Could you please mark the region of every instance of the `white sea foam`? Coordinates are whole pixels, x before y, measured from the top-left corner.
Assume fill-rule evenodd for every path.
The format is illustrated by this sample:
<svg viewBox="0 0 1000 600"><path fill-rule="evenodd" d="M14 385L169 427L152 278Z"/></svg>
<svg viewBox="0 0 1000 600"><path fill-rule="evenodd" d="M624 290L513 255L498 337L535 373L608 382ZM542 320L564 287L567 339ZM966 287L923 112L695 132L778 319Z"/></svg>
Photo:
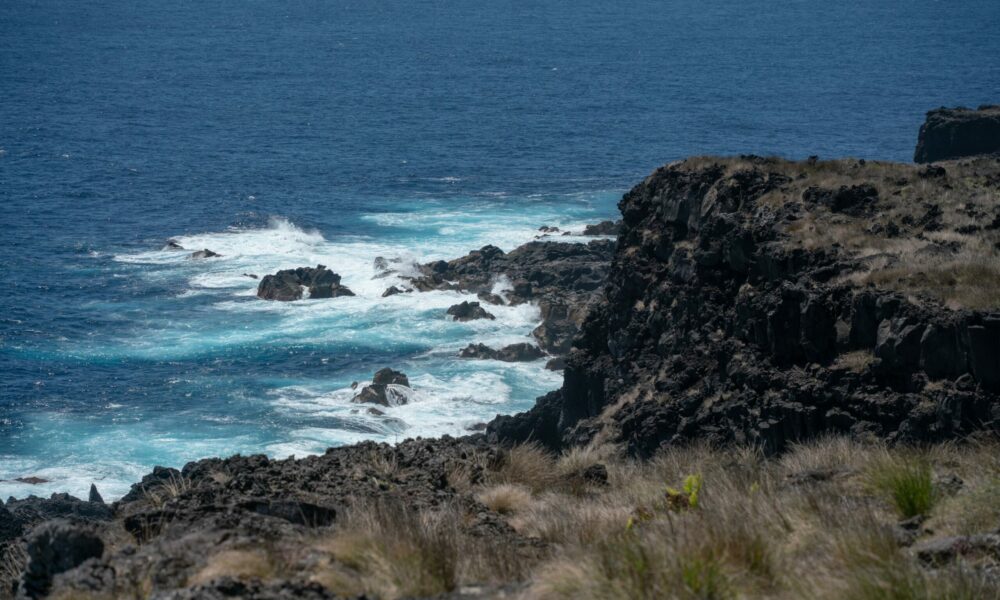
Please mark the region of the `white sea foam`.
<svg viewBox="0 0 1000 600"><path fill-rule="evenodd" d="M473 424L530 407L537 395L560 386L561 375L544 369L544 360L525 363L457 359L458 352L472 342L498 347L529 340L541 317L535 306L484 306L497 319L456 322L446 316L447 307L475 296L449 290L381 296L390 285L406 286L400 276L415 274L414 264L457 257L489 243L508 251L541 235L537 228L543 224L578 233L586 226L577 213L556 205L505 206L502 200L485 200L458 208L428 201L421 211L370 214L363 219L394 234L369 238L352 235L329 237L277 217L261 228L245 228L173 237L185 250L155 250L114 256L117 262L136 265L135 272L115 275L146 278L179 291L166 299L181 309L189 303L197 312L183 318L150 316L135 336L105 347L73 348L82 355L161 361L207 356L234 348L310 344L331 350L321 361L331 372L329 377L283 385L265 384L224 405L234 413L206 411L155 425L129 415L104 428L82 422L73 424L74 454L36 459L0 456L0 480L33 474L53 481L39 486L0 481L0 497L67 491L84 497L92 481L109 500L119 497L154 464L176 466L201 457L265 451L275 456L316 454L327 448L368 439L391 442L418 436L461 435ZM254 298L260 277L278 270L319 264L328 265L357 296L292 302L268 302ZM377 407L383 414L369 413L370 406L351 402L358 390L349 386L351 381L369 382L374 371L386 365L408 373L412 388L398 406ZM380 364L346 367L338 354L342 347L345 358L357 348L403 357ZM267 407L268 427L240 426L241 401ZM50 416L32 426L67 433L69 417ZM398 272L382 277L373 264L376 255L395 260L390 267ZM189 259L189 253L206 248L222 255L216 259ZM540 238L560 242L590 241L595 238L555 235ZM513 285L504 277L494 282L493 292L503 296ZM188 418L207 425L195 432L181 425ZM171 388L179 391L193 380L170 379ZM119 404L106 404L106 411L129 411ZM261 365L262 378L281 376Z"/></svg>

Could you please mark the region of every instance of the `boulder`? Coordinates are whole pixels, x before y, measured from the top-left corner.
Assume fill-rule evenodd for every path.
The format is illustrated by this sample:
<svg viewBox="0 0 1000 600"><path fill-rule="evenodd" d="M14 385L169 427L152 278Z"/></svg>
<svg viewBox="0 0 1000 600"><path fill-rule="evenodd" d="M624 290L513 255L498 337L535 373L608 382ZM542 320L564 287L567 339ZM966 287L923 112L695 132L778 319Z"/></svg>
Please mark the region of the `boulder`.
<svg viewBox="0 0 1000 600"><path fill-rule="evenodd" d="M920 129L913 162L923 163L982 155L1000 154L1000 105L984 105L975 110L962 107L956 108L939 108L928 112L924 123Z"/></svg>
<svg viewBox="0 0 1000 600"><path fill-rule="evenodd" d="M465 322L468 321L482 319L494 320L495 316L483 309L479 302L473 302L463 301L462 303L452 306L447 310L447 314L453 317L455 321Z"/></svg>
<svg viewBox="0 0 1000 600"><path fill-rule="evenodd" d="M199 251L196 251L189 255L189 259L205 259L219 257L222 255L208 249L204 249Z"/></svg>
<svg viewBox="0 0 1000 600"><path fill-rule="evenodd" d="M265 275L259 283L257 296L265 300L288 301L298 300L302 298L306 289L309 293L309 298L332 298L355 295L350 289L340 284L341 277L327 268L323 265L319 265L315 268L303 267L295 269L282 270L273 275Z"/></svg>
<svg viewBox="0 0 1000 600"><path fill-rule="evenodd" d="M183 246L175 240L171 239L168 240L162 250L184 250Z"/></svg>
<svg viewBox="0 0 1000 600"><path fill-rule="evenodd" d="M396 406L407 403L407 392L411 389L407 376L400 372L387 368L383 368L374 374L372 383L366 386L356 395L352 398L352 402L377 404L383 406Z"/></svg>

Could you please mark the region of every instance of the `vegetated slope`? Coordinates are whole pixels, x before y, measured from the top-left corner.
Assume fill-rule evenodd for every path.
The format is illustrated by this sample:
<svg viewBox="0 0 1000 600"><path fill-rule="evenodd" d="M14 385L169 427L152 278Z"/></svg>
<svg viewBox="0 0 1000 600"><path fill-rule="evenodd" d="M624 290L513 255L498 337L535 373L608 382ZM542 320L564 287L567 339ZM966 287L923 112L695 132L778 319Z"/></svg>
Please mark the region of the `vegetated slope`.
<svg viewBox="0 0 1000 600"><path fill-rule="evenodd" d="M1000 376L1000 208L1000 160L984 158L922 167L851 160L794 162L760 157L721 158L701 157L666 165L626 194L619 204L624 220L603 300L592 310L568 360L563 388L542 398L530 413L496 419L489 428L500 440L535 440L554 448L593 441L623 441L633 454L649 456L664 444L695 440L753 443L775 451L796 440L834 431L892 441L949 439L979 429L995 429Z"/></svg>

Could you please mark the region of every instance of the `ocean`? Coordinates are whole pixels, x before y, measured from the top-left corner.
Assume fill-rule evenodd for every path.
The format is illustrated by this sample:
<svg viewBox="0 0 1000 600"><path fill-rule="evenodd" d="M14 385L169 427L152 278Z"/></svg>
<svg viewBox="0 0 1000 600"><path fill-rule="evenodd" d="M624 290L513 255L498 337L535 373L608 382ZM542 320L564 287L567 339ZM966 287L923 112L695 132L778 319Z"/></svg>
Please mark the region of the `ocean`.
<svg viewBox="0 0 1000 600"><path fill-rule="evenodd" d="M542 224L572 230L615 216L619 196L660 164L692 154L758 154L910 160L924 111L936 107L1000 102L1000 2L798 0L463 2L456 0L220 0L216 2L10 0L0 4L0 237L0 497L67 492L84 496L92 481L109 500L120 496L151 467L234 453L301 456L351 442L463 433L472 424L531 407L535 397L560 385L561 376L536 363L457 360L455 354L468 343L504 344L525 341L541 318L532 306L491 308L498 320L454 323L443 312L466 296L448 291L381 298L392 279L373 279L375 256L422 262L457 257L489 243L508 250L535 238ZM338 272L357 297L280 303L256 299L254 275L318 263ZM350 385L387 366L406 372L415 390L414 401L377 416L356 412ZM170 238L191 250L210 249L223 256L199 261L163 247ZM47 480L35 485L12 480L28 476Z"/></svg>

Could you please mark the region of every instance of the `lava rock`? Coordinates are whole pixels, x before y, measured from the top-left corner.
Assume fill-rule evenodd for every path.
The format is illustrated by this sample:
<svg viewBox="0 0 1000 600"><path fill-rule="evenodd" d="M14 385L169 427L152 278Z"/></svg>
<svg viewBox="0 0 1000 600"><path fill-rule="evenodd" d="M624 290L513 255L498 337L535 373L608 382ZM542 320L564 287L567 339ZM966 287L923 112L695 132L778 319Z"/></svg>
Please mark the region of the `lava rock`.
<svg viewBox="0 0 1000 600"><path fill-rule="evenodd" d="M545 353L535 345L527 343L520 343L507 346L497 350L480 343L478 344L471 344L461 351L459 355L461 358L478 359L487 359L498 360L508 362L526 362L536 360L544 357Z"/></svg>
<svg viewBox="0 0 1000 600"><path fill-rule="evenodd" d="M615 221L607 220L597 224L587 225L583 232L583 236L609 236L618 235L621 228L621 221Z"/></svg>
<svg viewBox="0 0 1000 600"><path fill-rule="evenodd" d="M184 250L183 246L176 241L171 239L167 241L167 242L163 248L163 250Z"/></svg>
<svg viewBox="0 0 1000 600"><path fill-rule="evenodd" d="M340 285L341 277L327 268L323 265L319 265L315 268L301 267L296 269L282 270L273 275L267 275L261 279L258 289L257 296L265 300L292 301L301 299L304 294L304 290L308 290L310 299L323 298L332 298L355 295L350 289L345 286Z"/></svg>
<svg viewBox="0 0 1000 600"><path fill-rule="evenodd" d="M211 250L207 249L202 249L204 250L196 251L189 255L189 259L206 259L211 258L220 257L221 255Z"/></svg>
<svg viewBox="0 0 1000 600"><path fill-rule="evenodd" d="M88 501L92 503L97 503L104 504L104 501L95 484L93 482L89 491Z"/></svg>
<svg viewBox="0 0 1000 600"><path fill-rule="evenodd" d="M407 392L410 388L409 380L405 374L388 368L384 368L375 373L372 383L364 387L361 392L352 398L352 402L359 403L372 403L388 407L401 405L407 403Z"/></svg>
<svg viewBox="0 0 1000 600"><path fill-rule="evenodd" d="M42 524L33 531L27 543L28 563L21 582L21 592L29 598L44 597L48 592L54 577L78 566L88 559L101 557L104 551L104 544L100 537L88 526L65 520L54 520Z"/></svg>
<svg viewBox="0 0 1000 600"><path fill-rule="evenodd" d="M984 105L975 110L962 107L956 108L940 108L928 112L924 123L920 129L913 162L922 163L982 155L1000 154L1000 106L992 106Z"/></svg>
<svg viewBox="0 0 1000 600"><path fill-rule="evenodd" d="M399 294L408 293L413 291L410 289L402 289L396 286L392 286L383 291L382 297L387 297Z"/></svg>
<svg viewBox="0 0 1000 600"><path fill-rule="evenodd" d="M481 319L495 320L496 317L481 307L480 302L473 302L463 301L462 303L452 306L447 310L447 314L453 317L455 321L460 321L462 322Z"/></svg>

